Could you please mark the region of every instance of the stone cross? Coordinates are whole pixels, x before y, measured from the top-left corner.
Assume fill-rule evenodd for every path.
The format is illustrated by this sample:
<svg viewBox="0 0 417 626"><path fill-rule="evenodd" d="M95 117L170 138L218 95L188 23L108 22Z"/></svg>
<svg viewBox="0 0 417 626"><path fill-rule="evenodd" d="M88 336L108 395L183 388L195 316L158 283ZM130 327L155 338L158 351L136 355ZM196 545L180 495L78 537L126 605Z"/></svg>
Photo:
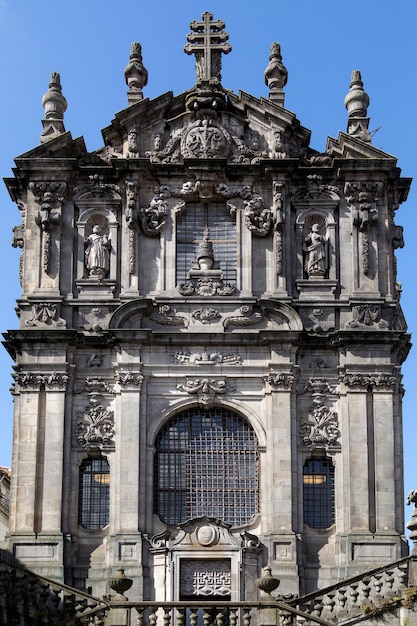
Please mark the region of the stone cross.
<svg viewBox="0 0 417 626"><path fill-rule="evenodd" d="M225 24L222 20L213 21L213 15L206 11L202 16L202 22L194 21L190 23L190 28L194 31L187 35L188 43L184 46L184 50L188 55L196 54L196 61L197 83L205 81L214 81L220 83L221 77L221 53L228 54L232 48L230 44L226 43L228 39L228 33L224 32Z"/></svg>

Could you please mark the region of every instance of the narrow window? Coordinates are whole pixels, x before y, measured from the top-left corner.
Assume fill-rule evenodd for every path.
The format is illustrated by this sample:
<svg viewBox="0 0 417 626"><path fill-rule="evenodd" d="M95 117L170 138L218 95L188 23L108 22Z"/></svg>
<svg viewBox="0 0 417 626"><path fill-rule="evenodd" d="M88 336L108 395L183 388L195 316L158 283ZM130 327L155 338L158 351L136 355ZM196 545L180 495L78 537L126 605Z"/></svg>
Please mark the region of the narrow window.
<svg viewBox="0 0 417 626"><path fill-rule="evenodd" d="M79 524L84 528L90 530L99 530L105 527L109 521L109 498L110 468L106 459L102 457L92 458L90 457L81 463L79 477Z"/></svg>
<svg viewBox="0 0 417 626"><path fill-rule="evenodd" d="M236 238L236 225L232 220L224 204L218 203L202 204L189 202L183 214L178 217L177 228L177 247L176 254L177 264L176 279L177 283L186 282L189 272L197 258L198 246L204 238L205 227L208 227L208 237L212 244L215 259L223 273L223 279L225 283L236 284L237 249Z"/></svg>
<svg viewBox="0 0 417 626"><path fill-rule="evenodd" d="M174 525L199 516L215 517L234 526L246 525L258 511L258 449L256 436L250 425L241 417L228 410L217 408L206 410L195 408L181 413L170 420L158 435L156 442L155 469L155 511L166 525Z"/></svg>
<svg viewBox="0 0 417 626"><path fill-rule="evenodd" d="M304 524L314 529L324 529L328 528L335 523L335 508L334 501L335 497L334 484L334 467L331 459L325 458L316 458L307 460L303 469L303 494L304 516Z"/></svg>

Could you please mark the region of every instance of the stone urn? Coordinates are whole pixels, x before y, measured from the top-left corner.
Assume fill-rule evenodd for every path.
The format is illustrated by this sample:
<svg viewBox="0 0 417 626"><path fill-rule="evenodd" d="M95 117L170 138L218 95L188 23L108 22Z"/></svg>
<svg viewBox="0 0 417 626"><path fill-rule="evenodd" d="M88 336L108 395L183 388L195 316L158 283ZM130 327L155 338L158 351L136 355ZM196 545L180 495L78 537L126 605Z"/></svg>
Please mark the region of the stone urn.
<svg viewBox="0 0 417 626"><path fill-rule="evenodd" d="M280 582L277 578L273 577L271 571L271 567L268 565L263 568L261 577L256 580L256 584L260 590L266 594L267 599L273 599L271 594L274 590L278 588Z"/></svg>
<svg viewBox="0 0 417 626"><path fill-rule="evenodd" d="M110 587L116 592L116 596L113 598L117 601L127 601L127 599L124 595L124 592L130 589L133 583L133 580L125 576L123 568L118 568L114 577L110 581Z"/></svg>

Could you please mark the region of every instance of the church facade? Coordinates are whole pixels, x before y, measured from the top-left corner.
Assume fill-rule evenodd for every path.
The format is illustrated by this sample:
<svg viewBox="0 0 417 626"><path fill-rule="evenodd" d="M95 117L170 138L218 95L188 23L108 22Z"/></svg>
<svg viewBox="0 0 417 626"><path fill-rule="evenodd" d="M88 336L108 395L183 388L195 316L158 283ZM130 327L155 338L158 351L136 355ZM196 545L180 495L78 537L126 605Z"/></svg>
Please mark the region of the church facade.
<svg viewBox="0 0 417 626"><path fill-rule="evenodd" d="M65 102L58 74L53 74L43 101L45 112L40 145L17 158L13 177L5 181L22 218L13 235L13 245L21 249L19 327L6 333L6 347L15 360L13 457L8 548L30 570L101 597L120 566L133 581L130 600L183 600L193 597L255 601L258 591L254 583L268 563L283 593L301 595L400 559L408 553L403 526L401 367L411 345L399 302L395 250L403 245L402 228L395 223L395 212L407 196L410 180L402 177L395 158L372 145L367 110L369 102L359 71L354 71L346 99L347 131L328 139L324 154L310 148L310 133L283 104L287 73L278 43L272 44L265 76L268 98L232 93L221 85L221 58L231 50L224 23L207 13L192 24L184 52L195 56L196 83L188 92L148 100L143 96L148 77L139 43L133 44L125 72L129 103L103 131L104 146L92 153L64 127Z"/></svg>

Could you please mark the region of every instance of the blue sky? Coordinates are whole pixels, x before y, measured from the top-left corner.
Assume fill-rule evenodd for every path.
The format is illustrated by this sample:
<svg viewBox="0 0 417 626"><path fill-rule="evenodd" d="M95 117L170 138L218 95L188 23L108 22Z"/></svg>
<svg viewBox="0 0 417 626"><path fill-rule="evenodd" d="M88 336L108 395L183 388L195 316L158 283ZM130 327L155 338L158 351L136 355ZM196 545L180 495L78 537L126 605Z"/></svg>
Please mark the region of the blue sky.
<svg viewBox="0 0 417 626"><path fill-rule="evenodd" d="M395 3L378 0L352 0L348 3L330 0L263 0L257 3L241 0L155 0L149 3L138 0L75 0L63 3L50 0L0 0L0 73L2 88L0 103L0 172L2 177L10 177L13 158L39 145L43 112L41 101L52 71L60 71L63 92L68 102L64 125L74 138L84 136L89 152L102 146L101 129L108 125L116 112L128 106L123 71L129 57L130 44L136 40L142 44L144 64L149 72L149 84L144 90L145 97L153 98L167 91L180 93L195 83L194 60L183 52L190 21L197 19L207 10L225 21L233 51L223 59L223 85L235 92L242 90L257 96L269 96L262 74L268 62L270 43L278 40L289 76L284 103L312 133L311 147L324 151L327 135L334 137L346 129L347 114L343 102L348 89L352 69L360 69L371 103L368 111L374 146L396 156L403 176L417 178L416 41L417 3L412 0L399 0ZM15 301L19 296L18 265L19 251L10 247L12 227L20 222L19 212L10 199L4 185L0 184L1 230L2 304L0 308L0 331L16 328ZM417 333L417 317L415 271L417 264L417 184L415 180L408 201L398 210L396 222L404 227L406 248L397 251L399 280L403 285L402 305L411 332ZM417 486L415 455L417 432L414 408L417 404L417 346L404 365L405 493ZM9 393L12 361L3 349L0 353L0 400L1 412L0 465L11 465L12 400Z"/></svg>

